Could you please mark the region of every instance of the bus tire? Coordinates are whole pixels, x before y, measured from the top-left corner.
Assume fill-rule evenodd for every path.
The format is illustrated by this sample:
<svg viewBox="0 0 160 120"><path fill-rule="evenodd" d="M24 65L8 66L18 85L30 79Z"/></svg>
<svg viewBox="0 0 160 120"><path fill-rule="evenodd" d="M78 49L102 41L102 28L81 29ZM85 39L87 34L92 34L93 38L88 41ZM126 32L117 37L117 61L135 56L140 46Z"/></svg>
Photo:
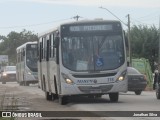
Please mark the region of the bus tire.
<svg viewBox="0 0 160 120"><path fill-rule="evenodd" d="M119 94L120 93L109 93L109 97L111 102L118 102Z"/></svg>
<svg viewBox="0 0 160 120"><path fill-rule="evenodd" d="M93 95L88 95L88 98L94 99L96 97Z"/></svg>
<svg viewBox="0 0 160 120"><path fill-rule="evenodd" d="M160 91L159 84L157 88L156 86L156 98L159 99L160 99Z"/></svg>
<svg viewBox="0 0 160 120"><path fill-rule="evenodd" d="M6 84L6 82L4 81L2 81L2 84Z"/></svg>
<svg viewBox="0 0 160 120"><path fill-rule="evenodd" d="M101 98L103 96L101 95L95 95L95 98Z"/></svg>
<svg viewBox="0 0 160 120"><path fill-rule="evenodd" d="M59 103L62 105L66 105L68 102L68 96L60 96L59 99Z"/></svg>
<svg viewBox="0 0 160 120"><path fill-rule="evenodd" d="M22 84L23 83L19 82L19 86L22 86Z"/></svg>
<svg viewBox="0 0 160 120"><path fill-rule="evenodd" d="M49 92L45 91L45 94L46 100L50 100L48 101L52 100L52 93L50 96Z"/></svg>
<svg viewBox="0 0 160 120"><path fill-rule="evenodd" d="M139 90L135 91L136 96L137 95L139 95L143 92Z"/></svg>
<svg viewBox="0 0 160 120"><path fill-rule="evenodd" d="M52 99L54 100L58 99L58 94L56 94L52 93Z"/></svg>
<svg viewBox="0 0 160 120"><path fill-rule="evenodd" d="M24 84L24 86L29 86L29 82L25 81Z"/></svg>
<svg viewBox="0 0 160 120"><path fill-rule="evenodd" d="M19 82L19 85L22 86L22 82Z"/></svg>

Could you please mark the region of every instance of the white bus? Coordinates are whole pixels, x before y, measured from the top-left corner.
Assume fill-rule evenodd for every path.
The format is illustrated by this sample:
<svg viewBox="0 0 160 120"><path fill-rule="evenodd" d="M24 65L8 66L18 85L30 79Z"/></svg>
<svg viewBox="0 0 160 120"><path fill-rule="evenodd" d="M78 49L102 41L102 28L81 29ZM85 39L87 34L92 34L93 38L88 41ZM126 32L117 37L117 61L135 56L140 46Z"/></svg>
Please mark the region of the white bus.
<svg viewBox="0 0 160 120"><path fill-rule="evenodd" d="M127 72L126 48L125 44L124 33L120 21L105 21L107 20L98 21L92 20L94 21L81 21L70 23L62 24L56 29L45 33L39 36L38 49L39 58L38 63L38 68L39 84L41 88L44 92L47 100L53 100L58 98L61 105L66 104L71 96L80 95L85 95L91 97L100 97L105 94L109 94L110 100L116 102L118 101L119 96L119 92L126 92L128 87Z"/></svg>
<svg viewBox="0 0 160 120"><path fill-rule="evenodd" d="M37 70L38 72L37 61L37 42L28 42L20 46L16 49L17 53L17 57L16 72L17 70L16 75L17 81L20 85L24 85L27 86L31 83L38 83L38 74Z"/></svg>

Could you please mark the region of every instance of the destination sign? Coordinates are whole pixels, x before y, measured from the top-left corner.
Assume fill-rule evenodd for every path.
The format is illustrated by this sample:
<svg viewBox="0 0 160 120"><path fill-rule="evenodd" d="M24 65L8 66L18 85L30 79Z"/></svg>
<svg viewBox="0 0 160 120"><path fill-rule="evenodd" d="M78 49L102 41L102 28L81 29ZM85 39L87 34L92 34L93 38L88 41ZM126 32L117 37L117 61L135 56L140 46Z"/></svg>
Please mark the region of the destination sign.
<svg viewBox="0 0 160 120"><path fill-rule="evenodd" d="M101 31L112 30L112 28L113 30L112 25L88 25L84 26L70 26L70 28L69 28L71 32L75 32L84 31Z"/></svg>

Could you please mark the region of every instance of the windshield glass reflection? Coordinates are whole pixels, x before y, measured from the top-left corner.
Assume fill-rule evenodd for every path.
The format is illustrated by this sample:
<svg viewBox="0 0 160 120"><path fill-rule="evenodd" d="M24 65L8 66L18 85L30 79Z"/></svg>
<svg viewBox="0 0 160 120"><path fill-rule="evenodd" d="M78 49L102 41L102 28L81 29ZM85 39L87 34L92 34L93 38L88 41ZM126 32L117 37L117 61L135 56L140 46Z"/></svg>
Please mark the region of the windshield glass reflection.
<svg viewBox="0 0 160 120"><path fill-rule="evenodd" d="M124 63L124 58L125 60L124 54L124 50L122 37L119 35L111 35L109 36L98 36L72 37L63 37L62 40L62 61L64 66L69 69L75 71L96 71L111 70L117 68Z"/></svg>
<svg viewBox="0 0 160 120"><path fill-rule="evenodd" d="M27 66L31 69L31 71L35 72L39 71L37 69L37 45L33 44L27 45L27 46L26 50L27 48L26 53L26 62Z"/></svg>

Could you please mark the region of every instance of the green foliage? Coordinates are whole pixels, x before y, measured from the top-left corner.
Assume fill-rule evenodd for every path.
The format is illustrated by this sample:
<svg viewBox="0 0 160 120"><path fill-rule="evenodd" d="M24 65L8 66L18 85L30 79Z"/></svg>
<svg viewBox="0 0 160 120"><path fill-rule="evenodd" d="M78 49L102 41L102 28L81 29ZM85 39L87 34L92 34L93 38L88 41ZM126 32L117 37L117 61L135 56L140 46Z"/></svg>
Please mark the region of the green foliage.
<svg viewBox="0 0 160 120"><path fill-rule="evenodd" d="M21 45L27 42L33 41L37 41L38 39L37 35L33 34L31 31L27 31L24 29L23 31L19 33L15 32L13 32L13 31L8 34L7 37L3 37L3 41L4 40L1 44L0 42L0 55L8 55L9 57L9 63L14 63L15 65L16 61L16 48Z"/></svg>
<svg viewBox="0 0 160 120"><path fill-rule="evenodd" d="M158 29L154 26L149 27L141 25L137 26L135 24L132 28L131 26L131 34L130 32L131 42L132 58L144 58L149 59L150 63L154 61L153 60L154 58L156 62L158 59ZM23 31L19 33L15 32L10 32L7 37L3 36L0 36L0 39L2 39L5 41L1 43L0 44L0 54L3 55L9 55L9 62L17 63L16 62L16 48L21 45L25 43L26 42L33 41L37 41L38 39L37 35L34 34L30 31L23 30ZM153 55L153 51L155 51L155 56Z"/></svg>
<svg viewBox="0 0 160 120"><path fill-rule="evenodd" d="M158 44L159 44L158 41L158 29L154 26L149 27L140 25L139 26L135 26L135 24L131 29L131 34L130 32L131 38L131 44L132 54L132 58L144 58L149 59L149 60L152 66L154 60L157 61L158 59L158 47L159 49Z"/></svg>

